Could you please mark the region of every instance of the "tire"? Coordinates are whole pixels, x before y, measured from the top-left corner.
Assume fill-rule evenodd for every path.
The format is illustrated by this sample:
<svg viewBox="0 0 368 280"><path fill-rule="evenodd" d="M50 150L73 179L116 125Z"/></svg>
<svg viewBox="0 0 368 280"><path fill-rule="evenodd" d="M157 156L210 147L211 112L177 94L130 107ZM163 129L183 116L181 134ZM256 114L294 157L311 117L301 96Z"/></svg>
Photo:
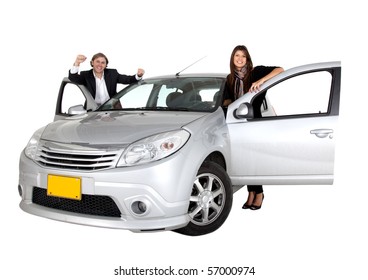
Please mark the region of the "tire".
<svg viewBox="0 0 368 280"><path fill-rule="evenodd" d="M177 229L175 231L184 235L197 236L210 233L218 229L224 223L228 216L232 207L233 195L230 179L224 169L218 164L211 162L204 162L198 172L195 180L193 183L192 192L189 201L188 216L189 214L190 222L185 227Z"/></svg>

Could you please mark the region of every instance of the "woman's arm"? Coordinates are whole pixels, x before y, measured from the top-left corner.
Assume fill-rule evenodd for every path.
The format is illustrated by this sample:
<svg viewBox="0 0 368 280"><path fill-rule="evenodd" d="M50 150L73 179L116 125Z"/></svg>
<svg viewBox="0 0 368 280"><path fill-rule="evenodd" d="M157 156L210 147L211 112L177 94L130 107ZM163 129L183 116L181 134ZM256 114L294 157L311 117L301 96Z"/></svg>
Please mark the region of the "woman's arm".
<svg viewBox="0 0 368 280"><path fill-rule="evenodd" d="M251 89L250 87L250 92L255 92L259 91L259 87L268 80L275 76L284 71L285 70L281 67L276 67L278 68L273 69L270 73L265 76L257 81L253 83L252 84Z"/></svg>

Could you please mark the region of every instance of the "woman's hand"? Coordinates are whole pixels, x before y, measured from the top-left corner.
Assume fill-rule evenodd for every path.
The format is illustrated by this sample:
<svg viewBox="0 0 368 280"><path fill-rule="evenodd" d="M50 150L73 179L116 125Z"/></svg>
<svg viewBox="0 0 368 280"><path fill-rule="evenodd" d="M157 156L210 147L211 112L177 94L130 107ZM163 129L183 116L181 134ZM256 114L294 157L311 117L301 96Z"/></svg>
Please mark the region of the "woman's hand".
<svg viewBox="0 0 368 280"><path fill-rule="evenodd" d="M250 87L250 92L258 92L261 85L265 82L263 78L259 80L251 84L253 85Z"/></svg>

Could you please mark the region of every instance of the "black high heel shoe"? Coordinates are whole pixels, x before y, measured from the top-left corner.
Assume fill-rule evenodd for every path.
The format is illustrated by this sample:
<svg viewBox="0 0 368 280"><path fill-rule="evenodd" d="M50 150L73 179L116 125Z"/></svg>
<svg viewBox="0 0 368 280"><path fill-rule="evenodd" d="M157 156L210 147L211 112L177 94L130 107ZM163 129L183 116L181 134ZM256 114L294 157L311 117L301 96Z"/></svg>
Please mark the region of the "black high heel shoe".
<svg viewBox="0 0 368 280"><path fill-rule="evenodd" d="M262 200L260 205L259 206L252 204L249 208L252 210L257 210L261 209L263 203L264 197L264 193L262 193Z"/></svg>
<svg viewBox="0 0 368 280"><path fill-rule="evenodd" d="M253 206L246 203L244 203L242 207L242 209L249 209Z"/></svg>
<svg viewBox="0 0 368 280"><path fill-rule="evenodd" d="M251 194L253 195L253 199L251 203L251 204L247 204L248 201L244 203L242 207L242 209L250 209L252 205L252 203L253 203L255 198L255 194L254 192L250 192L249 195ZM248 200L249 200L250 196L248 196Z"/></svg>

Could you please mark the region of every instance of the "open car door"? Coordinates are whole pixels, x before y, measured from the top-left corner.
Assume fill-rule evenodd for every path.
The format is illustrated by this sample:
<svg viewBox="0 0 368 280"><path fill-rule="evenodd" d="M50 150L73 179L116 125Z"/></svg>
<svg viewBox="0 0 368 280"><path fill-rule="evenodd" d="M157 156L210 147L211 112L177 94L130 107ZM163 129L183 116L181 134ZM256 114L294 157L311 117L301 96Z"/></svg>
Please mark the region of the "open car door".
<svg viewBox="0 0 368 280"><path fill-rule="evenodd" d="M97 105L94 99L88 90L85 86L73 83L68 78L64 78L61 83L58 96L54 121L67 118L73 115L81 114L87 111L93 111L97 109Z"/></svg>
<svg viewBox="0 0 368 280"><path fill-rule="evenodd" d="M266 82L258 93L248 93L231 104L228 108L226 120L228 127L231 146L231 162L228 168L228 173L234 185L251 184L267 185L278 184L333 184L335 145L339 111L341 68L341 62L328 62L302 66L285 71ZM254 110L261 110L262 118L254 118ZM258 108L253 108L257 104L263 104Z"/></svg>

